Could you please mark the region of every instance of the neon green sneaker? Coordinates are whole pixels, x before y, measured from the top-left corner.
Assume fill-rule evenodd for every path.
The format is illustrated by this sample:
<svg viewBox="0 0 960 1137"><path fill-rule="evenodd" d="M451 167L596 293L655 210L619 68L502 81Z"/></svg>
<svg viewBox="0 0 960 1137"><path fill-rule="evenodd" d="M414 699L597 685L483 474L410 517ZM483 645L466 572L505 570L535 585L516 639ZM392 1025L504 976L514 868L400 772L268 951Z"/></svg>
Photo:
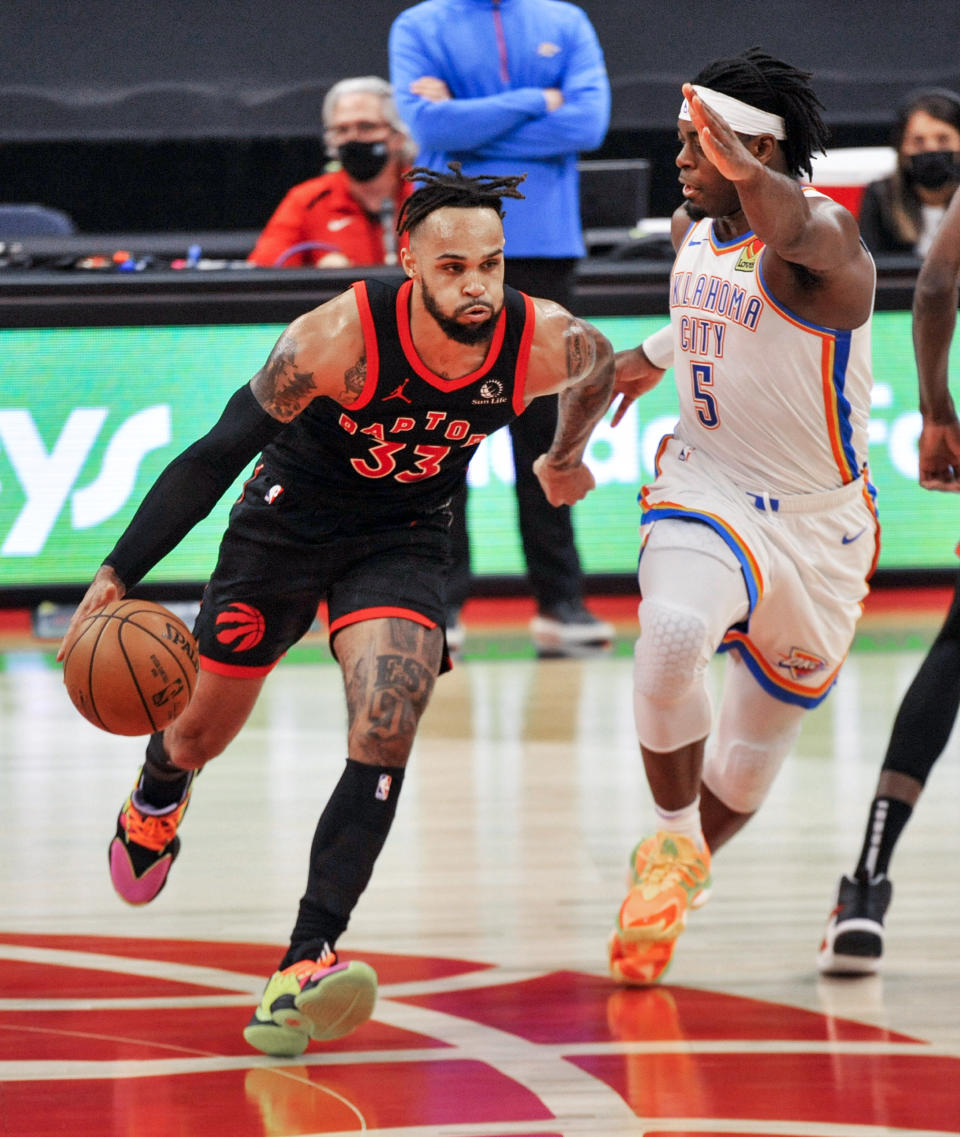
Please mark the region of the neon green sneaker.
<svg viewBox="0 0 960 1137"><path fill-rule="evenodd" d="M376 1002L377 974L369 965L360 961L339 964L335 951L326 947L318 960L303 960L275 972L268 982L261 1001L244 1031L244 1038L255 1049L273 1056L297 1056L305 1050L310 1040L329 1041L348 1034L370 1018Z"/></svg>
<svg viewBox="0 0 960 1137"><path fill-rule="evenodd" d="M709 849L700 850L691 840L683 836L662 831L640 842L631 855L631 887L619 911L617 923L608 945L610 972L616 980L630 984L657 983L671 962L676 939L685 928L688 910L702 907L709 897L711 881Z"/></svg>

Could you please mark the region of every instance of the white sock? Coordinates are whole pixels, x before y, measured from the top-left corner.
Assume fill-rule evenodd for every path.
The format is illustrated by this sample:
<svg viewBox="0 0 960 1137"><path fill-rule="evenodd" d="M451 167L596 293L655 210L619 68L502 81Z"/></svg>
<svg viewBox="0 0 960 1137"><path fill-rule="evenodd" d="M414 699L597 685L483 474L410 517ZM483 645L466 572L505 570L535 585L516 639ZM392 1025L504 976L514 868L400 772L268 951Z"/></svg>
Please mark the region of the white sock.
<svg viewBox="0 0 960 1137"><path fill-rule="evenodd" d="M684 836L691 840L701 852L705 851L706 843L702 832L699 807L701 802L698 794L691 804L678 810L667 810L654 803L659 829L670 833Z"/></svg>

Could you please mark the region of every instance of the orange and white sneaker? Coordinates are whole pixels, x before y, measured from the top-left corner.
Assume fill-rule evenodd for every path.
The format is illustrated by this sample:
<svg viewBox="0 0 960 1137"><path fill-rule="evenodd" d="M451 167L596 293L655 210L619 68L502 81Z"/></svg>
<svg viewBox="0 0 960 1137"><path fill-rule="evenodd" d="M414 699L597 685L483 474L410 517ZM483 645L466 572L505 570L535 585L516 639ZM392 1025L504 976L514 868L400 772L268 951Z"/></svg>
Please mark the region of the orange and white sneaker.
<svg viewBox="0 0 960 1137"><path fill-rule="evenodd" d="M677 939L627 943L621 942L619 927L611 933L608 942L609 969L612 977L622 984L633 986L643 986L657 983L666 972L672 960Z"/></svg>
<svg viewBox="0 0 960 1137"><path fill-rule="evenodd" d="M191 772L179 802L158 811L143 801L140 796L141 770L134 788L119 813L116 832L109 845L108 857L111 880L115 891L130 905L142 905L152 901L165 885L171 867L181 847L177 831L188 806L196 772Z"/></svg>
<svg viewBox="0 0 960 1137"><path fill-rule="evenodd" d="M672 959L676 938L685 928L688 910L702 907L709 897L711 882L709 849L700 850L688 837L661 831L640 842L631 854L630 889L619 911L617 923L608 945L610 970L613 977L623 983L640 985L657 982L665 972Z"/></svg>

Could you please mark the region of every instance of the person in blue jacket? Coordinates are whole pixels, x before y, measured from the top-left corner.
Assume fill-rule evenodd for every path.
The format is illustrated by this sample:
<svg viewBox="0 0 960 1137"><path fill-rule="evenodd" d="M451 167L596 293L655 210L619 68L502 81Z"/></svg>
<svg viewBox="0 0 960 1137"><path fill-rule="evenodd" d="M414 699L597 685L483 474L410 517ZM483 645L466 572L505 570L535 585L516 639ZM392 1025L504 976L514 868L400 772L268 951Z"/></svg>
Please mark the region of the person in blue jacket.
<svg viewBox="0 0 960 1137"><path fill-rule="evenodd" d="M526 175L523 201L516 204L505 221L507 273L514 287L571 308L575 264L585 251L580 223L578 153L598 148L606 135L610 110L610 87L597 34L583 10L561 0L424 0L397 15L389 35L390 74L398 110L419 147L418 162L439 170L459 161L465 174ZM583 604L583 581L569 507L550 507L532 471L534 459L550 444L556 419L556 399L542 399L511 426L519 525L530 584L538 607L531 629L540 654L564 655L609 644L615 629L589 612ZM465 483L454 504L454 563L448 586L447 643L459 647L465 634L458 614L471 589Z"/></svg>

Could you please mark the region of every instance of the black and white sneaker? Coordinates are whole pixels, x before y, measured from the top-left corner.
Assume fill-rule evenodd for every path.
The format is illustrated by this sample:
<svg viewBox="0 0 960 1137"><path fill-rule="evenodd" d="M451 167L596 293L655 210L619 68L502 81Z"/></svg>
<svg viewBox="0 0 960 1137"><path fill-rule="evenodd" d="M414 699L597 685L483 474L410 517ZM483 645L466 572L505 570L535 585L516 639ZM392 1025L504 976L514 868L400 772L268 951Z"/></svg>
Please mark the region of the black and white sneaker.
<svg viewBox="0 0 960 1137"><path fill-rule="evenodd" d="M460 617L460 609L456 607L448 607L446 613L446 625L445 629L447 649L452 654L459 653L463 648L466 638L466 629Z"/></svg>
<svg viewBox="0 0 960 1137"><path fill-rule="evenodd" d="M830 915L817 957L818 969L825 974L868 975L876 973L879 969L883 953L884 917L892 896L892 884L884 875L872 880L844 875L840 879L835 907Z"/></svg>
<svg viewBox="0 0 960 1137"><path fill-rule="evenodd" d="M613 625L596 617L580 601L562 601L542 608L531 621L530 626L533 641L539 658L566 657L597 654L610 648L616 633Z"/></svg>

